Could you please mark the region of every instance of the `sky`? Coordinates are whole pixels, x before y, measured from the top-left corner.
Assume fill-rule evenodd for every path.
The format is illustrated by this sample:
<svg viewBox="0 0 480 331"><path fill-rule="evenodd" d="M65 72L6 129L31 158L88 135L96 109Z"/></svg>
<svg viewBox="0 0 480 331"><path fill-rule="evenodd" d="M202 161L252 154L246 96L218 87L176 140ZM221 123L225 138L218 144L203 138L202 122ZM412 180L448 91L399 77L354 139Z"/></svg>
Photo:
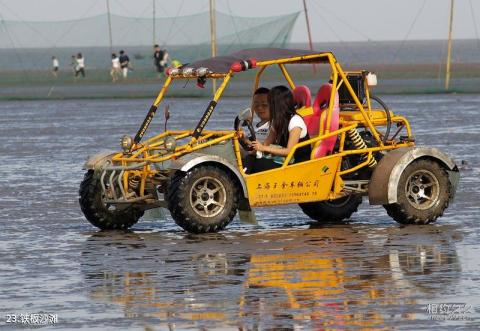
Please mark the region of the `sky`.
<svg viewBox="0 0 480 331"><path fill-rule="evenodd" d="M312 33L313 42L332 42L361 41L446 39L448 35L448 26L450 6L450 0L306 0ZM106 13L106 0L0 0L0 20L53 21L75 19ZM156 17L187 15L207 11L209 7L209 0L109 0L111 12L120 16L152 17L152 2L156 2ZM303 10L303 0L215 0L218 11L239 16L272 16L286 14ZM458 39L478 39L480 28L480 0L455 0L454 23L453 38ZM306 22L302 11L292 33L292 42L307 42Z"/></svg>

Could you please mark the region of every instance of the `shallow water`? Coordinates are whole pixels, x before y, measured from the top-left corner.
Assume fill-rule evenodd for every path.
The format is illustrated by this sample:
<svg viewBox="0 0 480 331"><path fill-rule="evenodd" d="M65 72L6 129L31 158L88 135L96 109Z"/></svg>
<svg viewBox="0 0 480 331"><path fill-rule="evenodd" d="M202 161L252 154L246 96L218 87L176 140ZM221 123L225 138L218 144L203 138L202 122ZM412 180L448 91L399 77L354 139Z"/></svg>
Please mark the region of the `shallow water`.
<svg viewBox="0 0 480 331"><path fill-rule="evenodd" d="M480 95L420 95L416 96L390 96L383 98L396 112L409 117L418 143L437 147L450 154L457 162L466 161L455 201L435 225L401 227L388 217L382 207L368 205L366 201L348 223L323 226L311 221L295 206L257 209L258 226L244 225L236 219L223 233L208 235L191 235L184 232L168 217L166 221L141 220L130 232L99 232L84 220L78 204L78 187L83 175L82 165L87 156L103 149L116 149L123 133L134 134L148 110L150 100L0 102L0 163L0 207L2 211L2 229L0 236L0 326L9 329L20 325L6 324L6 314L49 313L59 315L55 328L112 330L125 329L329 329L361 328L414 329L478 329L480 322L479 204L480 188L480 122L478 118ZM207 100L197 99L172 100L170 129L193 128L207 104ZM208 128L230 128L234 114L248 105L248 99L223 99ZM429 310L434 304L466 304L465 319L434 320ZM149 132L162 130L163 123L158 117Z"/></svg>

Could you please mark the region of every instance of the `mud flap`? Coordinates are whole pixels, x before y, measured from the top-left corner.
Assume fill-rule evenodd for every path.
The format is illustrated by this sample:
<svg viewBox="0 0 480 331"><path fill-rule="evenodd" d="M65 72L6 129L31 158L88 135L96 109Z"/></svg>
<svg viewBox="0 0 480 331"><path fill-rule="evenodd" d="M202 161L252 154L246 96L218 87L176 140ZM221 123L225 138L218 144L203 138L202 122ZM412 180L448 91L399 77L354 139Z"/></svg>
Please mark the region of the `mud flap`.
<svg viewBox="0 0 480 331"><path fill-rule="evenodd" d="M458 186L460 179L460 172L458 171L447 170L448 176L449 174L449 179L452 186L452 193L450 197L450 202L453 202Z"/></svg>
<svg viewBox="0 0 480 331"><path fill-rule="evenodd" d="M258 225L258 224L254 210L252 210L247 199L241 199L239 205L238 212L240 221L243 223L254 225Z"/></svg>

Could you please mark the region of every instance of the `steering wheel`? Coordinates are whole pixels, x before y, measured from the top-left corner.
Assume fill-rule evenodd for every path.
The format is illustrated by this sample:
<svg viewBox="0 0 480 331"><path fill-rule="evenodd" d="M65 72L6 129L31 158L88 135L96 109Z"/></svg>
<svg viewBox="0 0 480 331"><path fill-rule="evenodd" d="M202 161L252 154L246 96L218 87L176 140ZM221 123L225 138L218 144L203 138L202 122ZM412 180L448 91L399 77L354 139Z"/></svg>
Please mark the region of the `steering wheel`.
<svg viewBox="0 0 480 331"><path fill-rule="evenodd" d="M242 126L247 126L248 130L250 134L247 138L251 141L255 141L256 139L255 131L251 122L247 120L245 120L241 121L237 115L234 121L234 130L239 131L241 125ZM243 149L247 151L251 151L254 149L246 143L243 139L240 139L239 142Z"/></svg>

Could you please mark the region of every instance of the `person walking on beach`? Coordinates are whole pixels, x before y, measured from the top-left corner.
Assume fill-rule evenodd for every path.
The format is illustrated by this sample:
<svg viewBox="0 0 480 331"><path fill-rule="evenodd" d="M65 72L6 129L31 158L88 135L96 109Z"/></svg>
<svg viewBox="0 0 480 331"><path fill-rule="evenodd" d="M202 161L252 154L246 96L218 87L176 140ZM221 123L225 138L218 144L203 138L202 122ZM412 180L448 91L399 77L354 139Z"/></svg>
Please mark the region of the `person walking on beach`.
<svg viewBox="0 0 480 331"><path fill-rule="evenodd" d="M162 52L163 54L162 59L160 63L163 68L167 67L169 59L169 55L166 49L163 49Z"/></svg>
<svg viewBox="0 0 480 331"><path fill-rule="evenodd" d="M111 58L112 66L110 72L110 74L112 78L112 82L116 82L117 81L119 76L121 73L120 59L119 58L115 53L112 53Z"/></svg>
<svg viewBox="0 0 480 331"><path fill-rule="evenodd" d="M157 44L155 45L154 46L154 62L157 72L157 77L159 78L163 75L165 67L162 65L162 61L164 57L164 53L163 52L160 48L158 44Z"/></svg>
<svg viewBox="0 0 480 331"><path fill-rule="evenodd" d="M76 57L77 56L73 55L71 57L71 61L70 65L71 65L74 77L75 78L77 64Z"/></svg>
<svg viewBox="0 0 480 331"><path fill-rule="evenodd" d="M125 50L120 50L120 55L119 59L123 78L126 79L128 75L128 73L130 66L130 61L128 55L123 51Z"/></svg>
<svg viewBox="0 0 480 331"><path fill-rule="evenodd" d="M84 79L85 77L85 64L83 55L80 53L78 53L76 57L75 75L75 79L77 78L80 73Z"/></svg>
<svg viewBox="0 0 480 331"><path fill-rule="evenodd" d="M57 77L58 75L59 67L59 63L58 59L54 56L52 56L52 73L54 77Z"/></svg>

